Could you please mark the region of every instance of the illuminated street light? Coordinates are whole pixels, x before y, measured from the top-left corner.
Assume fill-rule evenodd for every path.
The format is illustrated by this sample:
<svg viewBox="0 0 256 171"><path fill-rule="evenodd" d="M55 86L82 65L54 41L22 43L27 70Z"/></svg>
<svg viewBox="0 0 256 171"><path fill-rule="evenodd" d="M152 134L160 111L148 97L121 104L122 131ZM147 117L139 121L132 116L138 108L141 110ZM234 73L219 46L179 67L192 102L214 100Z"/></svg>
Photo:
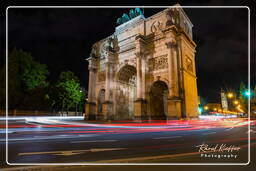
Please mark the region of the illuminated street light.
<svg viewBox="0 0 256 171"><path fill-rule="evenodd" d="M217 108L214 108L214 111L217 111Z"/></svg>
<svg viewBox="0 0 256 171"><path fill-rule="evenodd" d="M239 103L238 100L235 100L234 103L235 104L237 105Z"/></svg>
<svg viewBox="0 0 256 171"><path fill-rule="evenodd" d="M228 98L233 98L234 97L233 93L229 93L227 94Z"/></svg>
<svg viewBox="0 0 256 171"><path fill-rule="evenodd" d="M204 109L207 110L210 108L208 106L204 106Z"/></svg>

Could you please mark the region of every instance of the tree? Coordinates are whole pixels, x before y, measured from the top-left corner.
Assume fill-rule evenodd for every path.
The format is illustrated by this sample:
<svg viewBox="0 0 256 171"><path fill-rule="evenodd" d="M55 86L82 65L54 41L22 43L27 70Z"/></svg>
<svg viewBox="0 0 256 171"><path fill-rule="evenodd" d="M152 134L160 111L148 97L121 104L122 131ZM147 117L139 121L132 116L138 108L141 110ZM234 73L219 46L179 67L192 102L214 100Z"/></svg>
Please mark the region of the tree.
<svg viewBox="0 0 256 171"><path fill-rule="evenodd" d="M31 54L19 49L14 48L9 54L8 59L8 107L13 108L31 109L35 107L37 108L41 108L42 104L39 103L43 101L36 101L41 98L45 97L45 92L43 89L47 88L48 84L46 81L47 76L49 73L46 65L38 63L32 58Z"/></svg>
<svg viewBox="0 0 256 171"><path fill-rule="evenodd" d="M52 105L56 108L61 108L62 113L63 112L64 108L68 111L70 107L76 107L77 103L78 105L81 100L81 96L82 98L83 94L81 90L79 81L77 77L75 76L73 72L67 71L69 72L61 72L59 79L55 86L53 88L54 91L50 91L53 93L51 93Z"/></svg>
<svg viewBox="0 0 256 171"><path fill-rule="evenodd" d="M22 50L17 50L15 47L10 54L9 58L10 64L9 62L9 67L12 67L13 65L17 65L17 70L20 75L20 78L22 82L23 86L26 90L30 90L39 87L45 87L49 84L46 81L47 76L49 73L45 64L41 64L37 62L34 60L33 59L30 53L25 52ZM16 64L14 63L11 62L16 62Z"/></svg>

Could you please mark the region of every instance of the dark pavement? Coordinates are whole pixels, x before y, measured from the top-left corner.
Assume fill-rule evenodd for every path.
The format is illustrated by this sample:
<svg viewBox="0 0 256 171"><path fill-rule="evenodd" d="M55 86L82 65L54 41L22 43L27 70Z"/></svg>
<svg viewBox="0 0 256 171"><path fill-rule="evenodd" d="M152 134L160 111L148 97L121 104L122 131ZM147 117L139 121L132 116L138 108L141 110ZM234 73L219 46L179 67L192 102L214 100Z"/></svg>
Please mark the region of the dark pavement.
<svg viewBox="0 0 256 171"><path fill-rule="evenodd" d="M167 121L156 121L140 123L126 122L127 121L101 123L95 122L85 122L79 117L71 119L47 118L30 118L21 118L8 121L8 162L11 164L22 164L16 167L24 167L33 163L40 163L40 165L49 163L63 165L63 163L84 164L146 164L175 164L180 165L197 164L199 165L224 163L244 165L248 162L248 121L244 119L198 120L180 121L180 120L165 122ZM100 169L104 167L105 169L114 167L121 168L124 166L67 166L61 166L59 167L52 167L53 170L69 170ZM255 152L256 138L255 120L250 124L251 142L251 152ZM0 131L0 146L3 150L6 144L5 139L5 121L1 120ZM5 162L5 154L1 152L1 168L15 169L12 166L8 166ZM207 145L211 148L215 148L216 152L204 148L205 152L199 151L199 145ZM238 167L248 167L249 171L253 166L228 166L229 168ZM167 168L167 166L151 166L154 168ZM252 154L252 160L255 164L255 158ZM216 168L225 166L213 166ZM138 169L143 166L136 166ZM179 166L185 168L187 166Z"/></svg>

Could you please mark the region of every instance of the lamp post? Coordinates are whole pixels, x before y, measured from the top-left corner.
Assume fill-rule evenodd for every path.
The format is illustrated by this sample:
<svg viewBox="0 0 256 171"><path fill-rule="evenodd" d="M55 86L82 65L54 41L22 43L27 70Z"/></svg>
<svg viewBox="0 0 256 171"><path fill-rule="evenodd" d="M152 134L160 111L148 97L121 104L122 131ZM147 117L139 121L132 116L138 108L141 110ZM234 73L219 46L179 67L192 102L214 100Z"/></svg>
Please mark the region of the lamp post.
<svg viewBox="0 0 256 171"><path fill-rule="evenodd" d="M229 98L228 103L228 110L231 111L232 111L233 108L234 110L234 105L233 105L231 100L234 99L236 99L235 94L232 92L228 92L227 94L228 100Z"/></svg>
<svg viewBox="0 0 256 171"><path fill-rule="evenodd" d="M204 106L205 113L206 112L207 112L209 108L208 106Z"/></svg>

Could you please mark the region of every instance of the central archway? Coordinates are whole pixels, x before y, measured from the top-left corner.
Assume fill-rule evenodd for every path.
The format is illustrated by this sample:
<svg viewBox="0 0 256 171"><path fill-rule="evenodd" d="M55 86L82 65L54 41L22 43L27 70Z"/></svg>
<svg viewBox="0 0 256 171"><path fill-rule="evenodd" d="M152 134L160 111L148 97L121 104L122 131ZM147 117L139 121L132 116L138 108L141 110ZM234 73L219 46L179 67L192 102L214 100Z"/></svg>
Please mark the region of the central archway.
<svg viewBox="0 0 256 171"><path fill-rule="evenodd" d="M116 100L116 113L117 119L130 119L133 117L134 109L134 104L133 104L136 97L136 69L134 66L128 65L124 65L119 71L117 75L117 80L116 78L117 83Z"/></svg>
<svg viewBox="0 0 256 171"><path fill-rule="evenodd" d="M168 94L168 85L163 81L158 81L154 82L151 88L150 93L150 109L151 119L166 119L168 110L167 102Z"/></svg>

